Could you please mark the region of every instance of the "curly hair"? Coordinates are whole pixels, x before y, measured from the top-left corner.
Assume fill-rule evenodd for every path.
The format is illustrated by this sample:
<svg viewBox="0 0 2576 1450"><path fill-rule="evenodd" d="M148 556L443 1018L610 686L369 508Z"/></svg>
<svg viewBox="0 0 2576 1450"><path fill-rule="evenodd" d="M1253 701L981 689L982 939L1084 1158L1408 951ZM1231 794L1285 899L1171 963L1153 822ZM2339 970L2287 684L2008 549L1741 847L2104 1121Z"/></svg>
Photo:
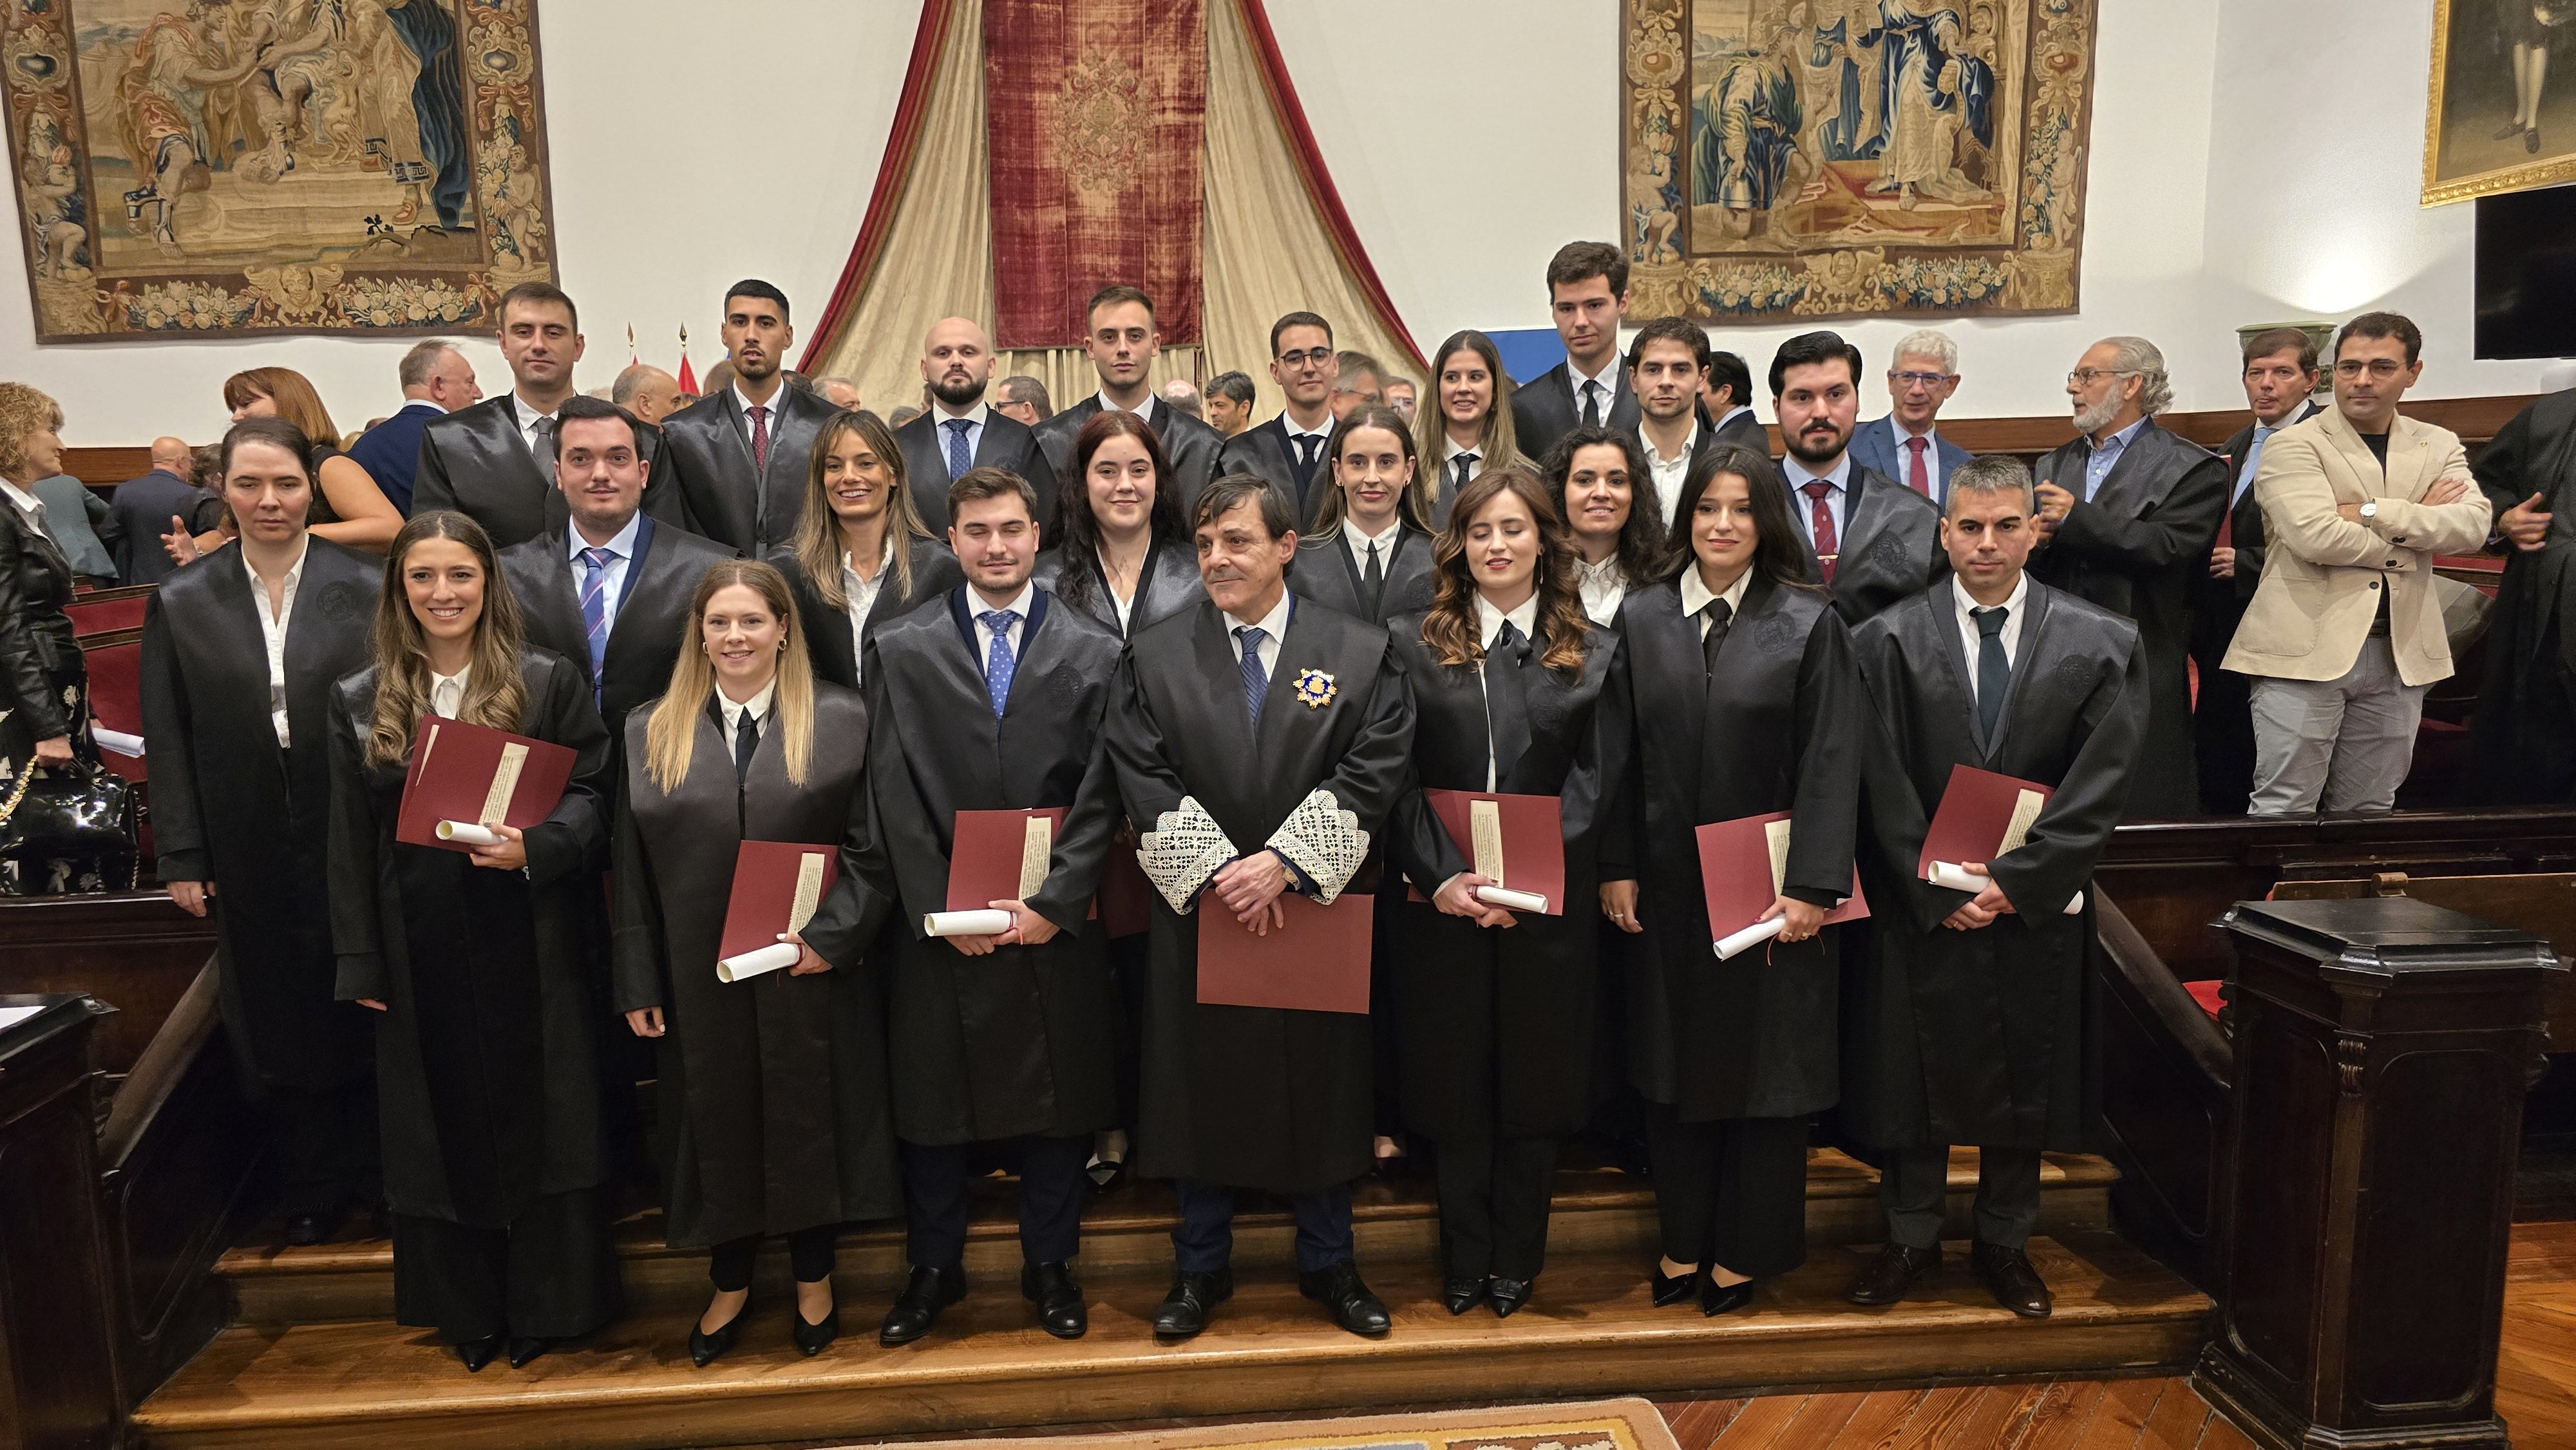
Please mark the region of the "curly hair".
<svg viewBox="0 0 2576 1450"><path fill-rule="evenodd" d="M1507 492L1521 501L1538 530L1540 549L1533 582L1538 602L1535 643L1543 666L1561 672L1581 670L1590 628L1577 582L1580 557L1544 482L1524 467L1510 466L1478 473L1455 498L1450 519L1434 540L1434 599L1421 627L1423 640L1443 667L1473 667L1483 659L1468 535L1478 515L1494 500Z"/></svg>
<svg viewBox="0 0 2576 1450"><path fill-rule="evenodd" d="M60 430L65 418L59 404L52 397L29 385L16 382L0 382L0 477L23 485L38 481L25 475L29 472L25 441L35 433Z"/></svg>

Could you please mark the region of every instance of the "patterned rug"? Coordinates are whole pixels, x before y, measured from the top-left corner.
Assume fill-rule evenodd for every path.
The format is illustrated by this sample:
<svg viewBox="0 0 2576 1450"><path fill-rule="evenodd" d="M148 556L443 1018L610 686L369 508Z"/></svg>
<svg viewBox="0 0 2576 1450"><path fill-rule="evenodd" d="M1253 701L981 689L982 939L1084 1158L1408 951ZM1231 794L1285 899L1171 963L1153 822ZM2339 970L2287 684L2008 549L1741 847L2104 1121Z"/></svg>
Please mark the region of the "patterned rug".
<svg viewBox="0 0 2576 1450"><path fill-rule="evenodd" d="M1136 1450L1679 1450L1655 1405L1639 1397L1591 1401L1322 1419L1293 1419L1124 1433L887 1443L870 1450Z"/></svg>

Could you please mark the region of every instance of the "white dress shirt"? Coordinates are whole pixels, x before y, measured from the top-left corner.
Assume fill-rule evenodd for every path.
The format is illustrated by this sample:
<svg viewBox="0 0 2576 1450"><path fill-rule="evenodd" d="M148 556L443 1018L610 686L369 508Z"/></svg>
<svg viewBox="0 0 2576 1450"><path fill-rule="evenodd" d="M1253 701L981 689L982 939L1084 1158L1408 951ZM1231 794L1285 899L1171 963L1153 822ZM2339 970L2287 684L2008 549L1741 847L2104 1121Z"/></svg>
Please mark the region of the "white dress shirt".
<svg viewBox="0 0 2576 1450"><path fill-rule="evenodd" d="M775 675L746 701L736 703L719 687L716 692L728 754L739 731L741 718L746 711L751 715L755 736L765 733L771 713L776 687Z"/></svg>
<svg viewBox="0 0 2576 1450"><path fill-rule="evenodd" d="M1586 615L1597 625L1607 627L1614 622L1627 589L1626 575L1616 553L1600 562L1579 561L1577 582Z"/></svg>
<svg viewBox="0 0 2576 1450"><path fill-rule="evenodd" d="M1508 613L1496 609L1480 590L1477 599L1480 639L1485 655L1479 662L1480 687L1484 682L1486 668L1503 624L1508 622L1518 630L1523 639L1533 641L1538 599L1536 592ZM1498 763L1495 753L1489 691L1487 697L1488 755L1487 791L1498 790Z"/></svg>
<svg viewBox="0 0 2576 1450"><path fill-rule="evenodd" d="M1669 460L1658 453L1653 442L1642 427L1637 432L1648 465L1657 517L1669 522L1673 516L1673 510L1686 479L1700 436L1695 417L1680 452Z"/></svg>
<svg viewBox="0 0 2576 1450"><path fill-rule="evenodd" d="M1265 633L1257 649L1265 679L1275 678L1281 640L1288 625L1291 609L1291 596L1283 586L1281 596L1268 613L1251 625ZM1226 621L1230 651L1239 662L1242 656L1241 641L1232 631L1246 626L1238 619L1228 614Z"/></svg>
<svg viewBox="0 0 2576 1450"><path fill-rule="evenodd" d="M267 587L249 561L246 552L237 549L251 582L254 607L263 632L268 670L270 711L274 735L281 750L291 747L286 694L285 650L288 627L300 582L301 571L309 554L309 535L300 544L295 562L285 572L275 616L269 611Z"/></svg>
<svg viewBox="0 0 2576 1450"><path fill-rule="evenodd" d="M1970 611L1980 608L1958 576L1953 575L1951 581L1955 617L1965 648L1967 684L1972 705L1977 702L1977 679L1982 637L1978 623ZM2017 578L2014 590L2002 606L2008 611L1998 637L2009 669L2016 661L2019 635L2023 624L2028 590L2027 574Z"/></svg>
<svg viewBox="0 0 2576 1450"><path fill-rule="evenodd" d="M1576 425L1581 424L1586 408L1588 386L1599 386L1598 412L1602 424L1606 426L1618 397L1620 380L1623 372L1623 361L1615 352L1599 374L1587 378L1568 357L1566 364Z"/></svg>
<svg viewBox="0 0 2576 1450"><path fill-rule="evenodd" d="M750 410L756 406L766 409L762 423L773 444L776 440L786 389L794 385L782 382L765 401L756 403L745 394L738 380L732 388L736 404L743 414L746 442L750 423Z"/></svg>
<svg viewBox="0 0 2576 1450"><path fill-rule="evenodd" d="M1289 450L1289 462L1295 463L1307 446L1302 440L1314 439L1313 452L1317 477L1325 477L1329 462L1329 446L1335 424L1328 408L1322 415L1322 423L1311 429L1301 426L1292 415L1284 411L1278 416Z"/></svg>
<svg viewBox="0 0 2576 1450"><path fill-rule="evenodd" d="M1435 481L1436 489L1446 488L1453 493L1463 489L1465 481L1470 481L1485 461L1481 452L1481 445L1462 445L1444 434L1442 457L1439 477ZM1456 478L1457 460L1463 456L1476 460L1469 467L1469 480Z"/></svg>
<svg viewBox="0 0 2576 1450"><path fill-rule="evenodd" d="M1392 568L1396 546L1403 525L1400 512L1381 533L1374 535L1365 532L1356 520L1346 515L1342 530L1346 545L1361 576L1365 577L1369 552L1372 545L1377 548L1382 576Z"/></svg>
<svg viewBox="0 0 2576 1450"><path fill-rule="evenodd" d="M4 478L0 478L0 490L25 518L28 525L41 535L52 538L44 523L45 509L42 501Z"/></svg>
<svg viewBox="0 0 2576 1450"><path fill-rule="evenodd" d="M934 436L939 455L945 461L949 451L949 440L952 435L951 422L966 422L965 437L967 457L971 465L979 450L989 416L989 407L981 399L963 414L953 414L933 400Z"/></svg>
<svg viewBox="0 0 2576 1450"><path fill-rule="evenodd" d="M1122 635L1127 632L1133 607L1145 584L1145 567L1151 560L1150 544L1145 559L1141 560L1134 590L1126 596L1120 596L1112 579L1112 573L1107 555L1102 551L1096 551L1101 583L1111 602L1118 619Z"/></svg>
<svg viewBox="0 0 2576 1450"><path fill-rule="evenodd" d="M891 528L885 537L877 570L873 577L863 577L856 569L851 555L845 551L842 557L842 582L847 603L845 611L852 638L854 670L864 673L864 633L866 622L891 574L895 543Z"/></svg>
<svg viewBox="0 0 2576 1450"><path fill-rule="evenodd" d="M1008 625L1008 640L1015 666L1024 657L1022 646L1035 587L1025 581L1020 591L1010 602L998 607L1014 614ZM984 619L985 614L996 609L970 588L967 604L976 629L979 675L989 668L992 658L994 632Z"/></svg>
<svg viewBox="0 0 2576 1450"><path fill-rule="evenodd" d="M1897 471L1895 481L1910 488L1911 453L1909 439L1919 436L1924 442L1923 458L1932 501L1939 502L1945 498L1944 472L1936 426L1918 435L1909 433L1901 422L1892 414L1885 420L1892 440L1892 451Z"/></svg>
<svg viewBox="0 0 2576 1450"><path fill-rule="evenodd" d="M551 481L554 476L554 450L544 435L554 426L555 413L537 413L533 404L514 392L510 397L516 424L540 471Z"/></svg>
<svg viewBox="0 0 2576 1450"><path fill-rule="evenodd" d="M453 675L431 674L430 701L432 713L450 719L457 719L470 675L470 667Z"/></svg>
<svg viewBox="0 0 2576 1450"><path fill-rule="evenodd" d="M1853 467L1847 450L1828 473L1818 474L1793 454L1784 458L1784 474L1790 493L1791 513L1812 551L1815 546L1813 522L1813 501L1803 492L1807 483L1820 479L1830 484L1825 501L1834 525L1837 553L1848 536L1848 481Z"/></svg>
<svg viewBox="0 0 2576 1450"><path fill-rule="evenodd" d="M1683 616L1696 620L1698 636L1704 641L1712 624L1704 610L1714 600L1723 598L1729 606L1730 619L1739 612L1753 572L1750 565L1741 572L1722 595L1712 593L1705 584L1695 563L1684 568L1678 579Z"/></svg>
<svg viewBox="0 0 2576 1450"><path fill-rule="evenodd" d="M591 547L601 547L609 552L608 562L601 571L603 578L601 597L603 615L612 630L621 605L623 592L634 555L643 516L639 510L608 542L594 546L584 537L577 525L567 524L567 544L577 602L587 588L591 569L581 555Z"/></svg>

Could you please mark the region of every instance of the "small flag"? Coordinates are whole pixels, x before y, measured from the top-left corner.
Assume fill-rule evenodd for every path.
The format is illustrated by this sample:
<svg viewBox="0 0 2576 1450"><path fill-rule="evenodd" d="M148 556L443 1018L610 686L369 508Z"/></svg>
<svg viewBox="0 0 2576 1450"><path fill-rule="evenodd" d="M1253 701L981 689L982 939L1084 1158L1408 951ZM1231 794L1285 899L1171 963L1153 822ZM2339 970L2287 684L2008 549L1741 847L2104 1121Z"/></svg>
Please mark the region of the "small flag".
<svg viewBox="0 0 2576 1450"><path fill-rule="evenodd" d="M688 357L688 340L686 328L684 323L679 329L680 345L680 359L676 377L678 391L683 394L694 395L698 392L698 383Z"/></svg>

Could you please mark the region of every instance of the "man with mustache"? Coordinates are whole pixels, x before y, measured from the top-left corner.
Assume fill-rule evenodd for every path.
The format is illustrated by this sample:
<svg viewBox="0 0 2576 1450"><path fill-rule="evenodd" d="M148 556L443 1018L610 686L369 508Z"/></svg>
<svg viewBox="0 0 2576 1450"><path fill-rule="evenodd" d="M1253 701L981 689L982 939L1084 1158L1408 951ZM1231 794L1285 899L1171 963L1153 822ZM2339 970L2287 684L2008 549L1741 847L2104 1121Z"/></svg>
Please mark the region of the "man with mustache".
<svg viewBox="0 0 2576 1450"><path fill-rule="evenodd" d="M678 487L690 529L753 557L791 538L801 510L810 455L821 426L836 410L823 397L786 383L782 363L795 338L785 295L769 282L746 278L727 291L721 333L733 377L722 386L709 379L709 392L693 405L669 416L663 423L666 485Z"/></svg>
<svg viewBox="0 0 2576 1450"><path fill-rule="evenodd" d="M1043 526L1052 519L1058 479L1029 425L988 405L986 395L997 357L985 329L970 319L952 316L935 324L925 337L920 367L932 405L928 411L895 429L913 499L925 525L936 535L950 527L949 485L975 468L999 468L1024 480L1035 496L1034 519Z"/></svg>
<svg viewBox="0 0 2576 1450"><path fill-rule="evenodd" d="M1791 511L1810 553L1810 579L1826 587L1847 624L1856 625L1936 581L1947 567L1938 545L1939 509L1927 498L1858 463L1848 453L1857 411L1862 354L1837 333L1819 330L1790 339L1774 354L1768 376L1785 451L1782 470L1791 493Z"/></svg>
<svg viewBox="0 0 2576 1450"><path fill-rule="evenodd" d="M2190 599L2228 502L2227 468L2214 454L2158 426L2153 417L2171 404L2172 393L2162 353L2145 338L2115 335L2085 351L2066 381L2078 437L2045 456L2036 467L2039 545L2029 566L2033 577L2137 622L2149 689L2149 728L2139 766L2129 777L2128 817L2170 818L2194 815L2199 805L2188 665Z"/></svg>

